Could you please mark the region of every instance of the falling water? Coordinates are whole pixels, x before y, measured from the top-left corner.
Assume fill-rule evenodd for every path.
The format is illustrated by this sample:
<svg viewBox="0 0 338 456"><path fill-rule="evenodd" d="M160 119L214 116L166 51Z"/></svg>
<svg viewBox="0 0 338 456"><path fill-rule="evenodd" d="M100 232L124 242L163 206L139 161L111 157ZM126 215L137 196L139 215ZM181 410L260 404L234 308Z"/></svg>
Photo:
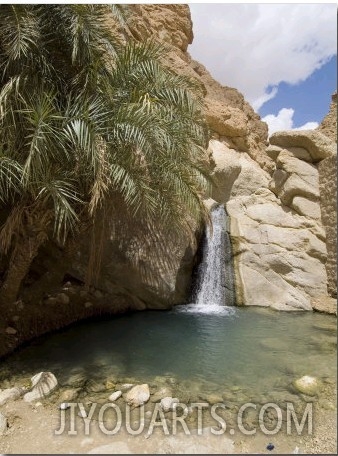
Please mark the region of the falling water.
<svg viewBox="0 0 338 456"><path fill-rule="evenodd" d="M203 246L202 259L197 272L197 276L192 299L193 303L187 310L209 313L231 312L228 306L235 305L234 278L230 237L227 229L228 219L226 212L223 206L218 206L211 211L212 226L207 227Z"/></svg>

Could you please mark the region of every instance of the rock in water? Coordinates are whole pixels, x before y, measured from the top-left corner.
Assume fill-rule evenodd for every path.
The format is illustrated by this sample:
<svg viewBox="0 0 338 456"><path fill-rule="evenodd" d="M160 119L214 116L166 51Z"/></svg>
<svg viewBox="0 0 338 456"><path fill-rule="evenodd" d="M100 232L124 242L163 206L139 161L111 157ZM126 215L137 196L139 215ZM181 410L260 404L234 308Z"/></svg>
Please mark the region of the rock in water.
<svg viewBox="0 0 338 456"><path fill-rule="evenodd" d="M311 396L315 395L318 391L320 387L320 382L314 377L308 376L304 376L300 378L296 380L295 379L294 386L295 386L297 390L304 394Z"/></svg>
<svg viewBox="0 0 338 456"><path fill-rule="evenodd" d="M140 406L147 402L149 400L150 396L149 386L146 384L142 384L144 385L138 385L134 387L126 394L125 399L128 404L133 406L136 407Z"/></svg>
<svg viewBox="0 0 338 456"><path fill-rule="evenodd" d="M122 395L122 391L117 391L113 393L109 396L109 398L108 399L113 402L120 398Z"/></svg>
<svg viewBox="0 0 338 456"><path fill-rule="evenodd" d="M0 435L4 435L7 429L7 419L1 412L0 414Z"/></svg>
<svg viewBox="0 0 338 456"><path fill-rule="evenodd" d="M166 397L162 399L161 400L161 407L165 413L166 412L173 410L174 410L175 406L179 403L179 399L178 398Z"/></svg>
<svg viewBox="0 0 338 456"><path fill-rule="evenodd" d="M6 389L1 392L0 393L0 406L1 406L12 400L15 400L19 398L23 392L23 391L21 388L16 387L12 388Z"/></svg>
<svg viewBox="0 0 338 456"><path fill-rule="evenodd" d="M41 372L31 378L32 388L29 392L24 395L24 400L29 402L43 398L51 393L55 389L58 384L56 377L50 372Z"/></svg>

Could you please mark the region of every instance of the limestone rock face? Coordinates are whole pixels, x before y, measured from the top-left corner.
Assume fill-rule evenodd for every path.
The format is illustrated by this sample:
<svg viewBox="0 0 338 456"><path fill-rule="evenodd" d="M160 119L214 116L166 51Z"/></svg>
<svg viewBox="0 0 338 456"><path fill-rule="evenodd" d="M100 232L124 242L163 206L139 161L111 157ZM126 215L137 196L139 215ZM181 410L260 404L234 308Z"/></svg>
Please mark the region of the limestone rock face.
<svg viewBox="0 0 338 456"><path fill-rule="evenodd" d="M319 131L324 134L332 140L333 142L337 143L337 92L335 92L332 96L332 101L331 103L329 112L325 117L321 123L318 128L318 132Z"/></svg>
<svg viewBox="0 0 338 456"><path fill-rule="evenodd" d="M328 291L331 296L337 298L337 207L337 158L336 154L337 148L337 92L332 97L332 101L329 114L325 117L318 130L332 140L335 148L335 152L332 156L327 158L320 162L318 167L319 175L320 202L322 222L326 232L326 242L328 253L326 264L328 279Z"/></svg>
<svg viewBox="0 0 338 456"><path fill-rule="evenodd" d="M299 131L284 131L276 132L269 137L270 144L282 147L298 147L306 149L311 156L313 162L317 162L323 159L331 156L335 154L335 146L332 140L330 140L326 135L315 130L301 130Z"/></svg>
<svg viewBox="0 0 338 456"><path fill-rule="evenodd" d="M140 41L150 38L156 38L157 40L165 42L184 52L188 49L188 45L192 43L193 37L192 24L188 5L168 5L144 4L136 5L135 3L129 23L129 28L133 36Z"/></svg>
<svg viewBox="0 0 338 456"><path fill-rule="evenodd" d="M266 172L247 154L240 153L217 140L211 140L209 147L214 163L213 173L216 183L212 198L225 204L231 220L231 233L233 245L237 291L237 304L267 306L281 310L312 310L311 298L327 294L327 276L325 266L327 254L325 240L325 232L320 219L319 186L319 174L308 149L276 148L274 154L276 169L272 177Z"/></svg>

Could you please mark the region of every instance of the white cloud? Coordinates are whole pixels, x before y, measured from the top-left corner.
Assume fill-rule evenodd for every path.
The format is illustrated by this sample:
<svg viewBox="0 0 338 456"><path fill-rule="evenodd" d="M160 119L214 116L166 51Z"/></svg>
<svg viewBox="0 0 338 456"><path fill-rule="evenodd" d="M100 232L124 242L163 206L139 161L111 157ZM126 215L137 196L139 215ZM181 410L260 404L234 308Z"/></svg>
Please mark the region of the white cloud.
<svg viewBox="0 0 338 456"><path fill-rule="evenodd" d="M337 47L336 34L336 4L253 4L190 4L195 39L188 50L194 58L204 64L218 81L225 85L235 87L243 93L248 101L258 110L262 104L276 95L278 84L283 81L292 84L303 81L336 54Z"/></svg>
<svg viewBox="0 0 338 456"><path fill-rule="evenodd" d="M273 133L277 131L288 130L307 130L314 129L318 127L318 122L308 122L303 125L299 127L294 128L293 123L293 116L295 111L291 108L282 108L277 115L270 114L261 119L268 124L269 130L269 137Z"/></svg>

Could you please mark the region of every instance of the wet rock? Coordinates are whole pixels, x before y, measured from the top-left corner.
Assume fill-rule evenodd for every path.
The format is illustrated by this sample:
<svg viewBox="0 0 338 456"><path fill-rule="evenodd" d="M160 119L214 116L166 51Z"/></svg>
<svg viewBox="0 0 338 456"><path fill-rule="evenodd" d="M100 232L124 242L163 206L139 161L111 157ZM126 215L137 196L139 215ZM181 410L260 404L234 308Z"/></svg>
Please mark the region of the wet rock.
<svg viewBox="0 0 338 456"><path fill-rule="evenodd" d="M119 385L119 388L122 392L126 392L130 390L134 385L135 384L126 383Z"/></svg>
<svg viewBox="0 0 338 456"><path fill-rule="evenodd" d="M165 387L164 387L159 390L155 392L153 396L151 397L150 401L154 403L158 402L162 399L166 397L170 397L172 396L172 392L171 388Z"/></svg>
<svg viewBox="0 0 338 456"><path fill-rule="evenodd" d="M15 328L11 327L7 327L5 331L6 333L6 334L10 335L14 335L17 334L17 330Z"/></svg>
<svg viewBox="0 0 338 456"><path fill-rule="evenodd" d="M113 402L120 398L122 395L122 391L116 391L110 395L108 399Z"/></svg>
<svg viewBox="0 0 338 456"><path fill-rule="evenodd" d="M319 380L314 377L308 376L306 375L294 381L294 385L297 390L302 393L309 396L312 396L317 394L320 388L320 384Z"/></svg>
<svg viewBox="0 0 338 456"><path fill-rule="evenodd" d="M206 397L207 402L212 405L219 403L223 403L223 397L220 395L215 394L211 394Z"/></svg>
<svg viewBox="0 0 338 456"><path fill-rule="evenodd" d="M102 392L106 390L106 387L104 383L93 381L95 380L91 380L87 383L86 388L86 389L88 392L92 392L97 393Z"/></svg>
<svg viewBox="0 0 338 456"><path fill-rule="evenodd" d="M133 387L130 391L126 393L125 399L128 404L133 406L136 407L140 406L147 402L149 400L150 396L149 386L146 384L141 384L143 385L138 385Z"/></svg>
<svg viewBox="0 0 338 456"><path fill-rule="evenodd" d="M70 375L71 376L62 383L76 388L79 387L83 387L87 380L87 378L84 372L82 371L76 371Z"/></svg>
<svg viewBox="0 0 338 456"><path fill-rule="evenodd" d="M22 395L24 391L22 388L15 387L13 388L6 389L1 392L0 393L0 407L10 401L16 400L17 399Z"/></svg>
<svg viewBox="0 0 338 456"><path fill-rule="evenodd" d="M7 429L7 424L8 426L7 419L1 412L0 415L0 435L4 435Z"/></svg>
<svg viewBox="0 0 338 456"><path fill-rule="evenodd" d="M162 399L161 398L160 405L161 403L161 407L164 412L168 412L175 409L176 405L177 404L179 403L179 399L177 398L170 397L166 397Z"/></svg>
<svg viewBox="0 0 338 456"><path fill-rule="evenodd" d="M116 385L115 382L111 381L112 380L107 380L105 386L107 390L112 389L114 389Z"/></svg>
<svg viewBox="0 0 338 456"><path fill-rule="evenodd" d="M60 402L71 402L75 400L78 396L80 389L81 388L76 388L78 389L69 389L65 390L61 393L59 398Z"/></svg>
<svg viewBox="0 0 338 456"><path fill-rule="evenodd" d="M49 372L41 372L31 378L32 388L29 392L24 395L24 400L29 402L43 398L51 393L57 386L58 382L56 378L53 373Z"/></svg>

